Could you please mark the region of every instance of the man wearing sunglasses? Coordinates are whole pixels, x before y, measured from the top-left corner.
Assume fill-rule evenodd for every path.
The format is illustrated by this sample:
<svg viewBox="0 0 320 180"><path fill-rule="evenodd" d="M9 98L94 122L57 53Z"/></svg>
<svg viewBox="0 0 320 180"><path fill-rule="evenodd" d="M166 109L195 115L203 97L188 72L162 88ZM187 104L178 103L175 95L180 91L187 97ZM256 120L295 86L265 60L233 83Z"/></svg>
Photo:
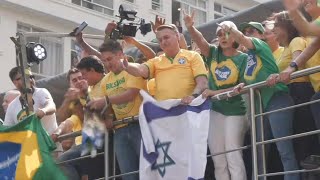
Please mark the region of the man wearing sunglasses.
<svg viewBox="0 0 320 180"><path fill-rule="evenodd" d="M47 132L50 136L57 128L57 124L55 112L56 112L56 107L51 95L47 89L43 88L35 88L35 80L33 75L30 75L30 86L32 90L33 107L35 115L40 119L43 127ZM25 110L22 106L21 100L21 94L10 103L6 112L5 119L3 125L8 126L12 126L18 123L24 119L27 115ZM20 67L15 67L10 70L9 75L11 80L18 91L22 94L24 89L23 86L23 81ZM53 154L56 158L60 152L62 152L62 148L60 143L57 143L57 148Z"/></svg>

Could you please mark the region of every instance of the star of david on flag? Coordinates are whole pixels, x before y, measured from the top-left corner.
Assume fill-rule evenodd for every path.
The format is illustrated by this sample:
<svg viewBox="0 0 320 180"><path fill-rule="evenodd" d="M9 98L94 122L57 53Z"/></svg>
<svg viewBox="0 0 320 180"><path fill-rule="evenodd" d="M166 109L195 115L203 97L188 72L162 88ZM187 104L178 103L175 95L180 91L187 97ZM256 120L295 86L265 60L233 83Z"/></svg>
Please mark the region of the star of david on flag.
<svg viewBox="0 0 320 180"><path fill-rule="evenodd" d="M156 160L158 161L154 163L151 168L153 170L158 170L159 174L163 177L164 177L166 171L166 167L172 165L176 164L175 163L169 155L168 152L168 150L170 146L171 142L169 142L161 143L159 139L155 145L156 150L160 157L160 153L163 153L163 158L159 158ZM158 162L159 159L160 162Z"/></svg>

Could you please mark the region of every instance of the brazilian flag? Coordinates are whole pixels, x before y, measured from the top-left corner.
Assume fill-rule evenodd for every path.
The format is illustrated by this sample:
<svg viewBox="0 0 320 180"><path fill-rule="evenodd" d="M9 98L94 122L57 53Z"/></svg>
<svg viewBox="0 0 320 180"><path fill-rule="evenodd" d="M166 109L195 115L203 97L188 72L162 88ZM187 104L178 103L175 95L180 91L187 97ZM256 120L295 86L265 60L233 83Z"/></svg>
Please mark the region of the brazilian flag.
<svg viewBox="0 0 320 180"><path fill-rule="evenodd" d="M11 127L7 127L0 125L0 180L11 180L64 180L66 178L61 171L56 165L50 153L56 148L55 144L43 128L39 119L34 114L29 116L18 124Z"/></svg>

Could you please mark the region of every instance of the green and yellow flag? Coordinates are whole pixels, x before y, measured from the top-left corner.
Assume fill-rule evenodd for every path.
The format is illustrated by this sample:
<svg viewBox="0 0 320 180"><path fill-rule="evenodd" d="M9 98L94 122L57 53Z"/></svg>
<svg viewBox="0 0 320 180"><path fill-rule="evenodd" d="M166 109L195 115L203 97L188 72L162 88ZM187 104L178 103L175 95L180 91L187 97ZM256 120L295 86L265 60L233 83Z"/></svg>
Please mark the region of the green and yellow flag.
<svg viewBox="0 0 320 180"><path fill-rule="evenodd" d="M56 165L51 155L51 151L55 149L56 147L54 143L51 139L47 133L43 128L39 119L35 115L31 115L25 119L18 124L14 126L10 127L0 126L0 179L17 180L62 180L66 179L62 172Z"/></svg>

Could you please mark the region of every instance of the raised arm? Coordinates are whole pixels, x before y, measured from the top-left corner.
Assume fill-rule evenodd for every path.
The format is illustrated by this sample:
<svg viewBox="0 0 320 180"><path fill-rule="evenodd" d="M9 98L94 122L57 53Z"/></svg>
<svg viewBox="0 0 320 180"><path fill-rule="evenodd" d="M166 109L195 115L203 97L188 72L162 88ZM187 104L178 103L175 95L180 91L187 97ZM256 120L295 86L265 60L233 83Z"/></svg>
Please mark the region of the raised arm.
<svg viewBox="0 0 320 180"><path fill-rule="evenodd" d="M101 53L97 50L91 46L85 41L84 40L82 34L82 32L81 32L76 36L76 40L83 50L90 55L94 55L98 57L99 58L101 58Z"/></svg>
<svg viewBox="0 0 320 180"><path fill-rule="evenodd" d="M195 12L193 11L191 15L191 16L185 13L185 11L183 10L185 26L187 27L188 32L189 32L192 39L198 46L202 54L207 57L208 56L209 56L210 49L209 44L200 32L194 27L194 18Z"/></svg>
<svg viewBox="0 0 320 180"><path fill-rule="evenodd" d="M229 32L230 36L232 36L236 42L242 45L248 49L255 49L255 47L250 37L245 36L242 32L238 30L231 27L225 26L227 25L222 25L221 27L225 32Z"/></svg>
<svg viewBox="0 0 320 180"><path fill-rule="evenodd" d="M283 4L284 6L287 10L291 19L292 19L295 26L298 30L303 36L320 36L320 27L317 25L313 23L309 23L305 18L301 12L299 10L301 6L303 1L301 0L283 0Z"/></svg>
<svg viewBox="0 0 320 180"><path fill-rule="evenodd" d="M188 48L186 40L184 34L180 33L179 46L181 49L186 49L187 51Z"/></svg>
<svg viewBox="0 0 320 180"><path fill-rule="evenodd" d="M151 48L144 44L138 41L133 37L125 37L124 39L126 43L131 44L137 47L147 59L151 59L155 57L156 54L155 53Z"/></svg>
<svg viewBox="0 0 320 180"><path fill-rule="evenodd" d="M293 19L293 23L294 25L303 36L320 36L320 26L314 23L311 23L307 21L299 10L291 10L293 11L288 11L289 13L290 18Z"/></svg>

